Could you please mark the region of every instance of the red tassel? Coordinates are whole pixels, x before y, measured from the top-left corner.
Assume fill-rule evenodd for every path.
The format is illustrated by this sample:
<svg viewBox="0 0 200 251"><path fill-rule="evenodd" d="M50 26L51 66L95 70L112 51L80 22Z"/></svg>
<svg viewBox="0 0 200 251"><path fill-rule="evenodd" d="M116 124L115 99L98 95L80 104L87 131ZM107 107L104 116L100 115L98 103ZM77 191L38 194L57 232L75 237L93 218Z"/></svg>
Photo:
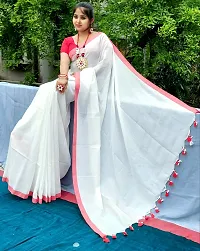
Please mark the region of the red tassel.
<svg viewBox="0 0 200 251"><path fill-rule="evenodd" d="M168 189L165 193L165 196L168 197L169 195L169 191Z"/></svg>
<svg viewBox="0 0 200 251"><path fill-rule="evenodd" d="M186 140L188 141L186 142L191 142L192 141L192 137L193 136L189 135Z"/></svg>
<svg viewBox="0 0 200 251"><path fill-rule="evenodd" d="M196 121L195 120L193 124L195 128L196 127L198 126L198 122Z"/></svg>
<svg viewBox="0 0 200 251"><path fill-rule="evenodd" d="M184 148L182 151L182 155L186 155L187 154L187 150Z"/></svg>
<svg viewBox="0 0 200 251"><path fill-rule="evenodd" d="M114 239L117 239L117 236L116 235L112 235L113 240Z"/></svg>
<svg viewBox="0 0 200 251"><path fill-rule="evenodd" d="M187 139L186 139L189 143L190 147L191 146L194 144L192 140L193 136L189 135Z"/></svg>
<svg viewBox="0 0 200 251"><path fill-rule="evenodd" d="M105 235L103 238L103 242L105 243L109 243L110 241Z"/></svg>
<svg viewBox="0 0 200 251"><path fill-rule="evenodd" d="M134 231L134 228L131 226L128 228L132 231Z"/></svg>
<svg viewBox="0 0 200 251"><path fill-rule="evenodd" d="M144 222L140 220L139 222L138 220L138 226L140 227L144 225Z"/></svg>
<svg viewBox="0 0 200 251"><path fill-rule="evenodd" d="M151 214L151 218L155 218L155 216L152 212Z"/></svg>
<svg viewBox="0 0 200 251"><path fill-rule="evenodd" d="M124 237L125 236L128 236L127 232L123 232Z"/></svg>
<svg viewBox="0 0 200 251"><path fill-rule="evenodd" d="M157 202L158 204L162 204L163 201L165 201L161 198L159 198Z"/></svg>
<svg viewBox="0 0 200 251"><path fill-rule="evenodd" d="M157 208L159 207L155 207L155 212L158 213L161 211Z"/></svg>
<svg viewBox="0 0 200 251"><path fill-rule="evenodd" d="M169 186L173 186L174 184L174 182L170 180L169 183L168 181Z"/></svg>
<svg viewBox="0 0 200 251"><path fill-rule="evenodd" d="M173 177L176 178L178 177L178 174L175 170L173 173Z"/></svg>
<svg viewBox="0 0 200 251"><path fill-rule="evenodd" d="M151 217L148 215L147 215L145 216L145 220L147 220Z"/></svg>
<svg viewBox="0 0 200 251"><path fill-rule="evenodd" d="M175 163L176 166L179 166L182 161L178 159Z"/></svg>

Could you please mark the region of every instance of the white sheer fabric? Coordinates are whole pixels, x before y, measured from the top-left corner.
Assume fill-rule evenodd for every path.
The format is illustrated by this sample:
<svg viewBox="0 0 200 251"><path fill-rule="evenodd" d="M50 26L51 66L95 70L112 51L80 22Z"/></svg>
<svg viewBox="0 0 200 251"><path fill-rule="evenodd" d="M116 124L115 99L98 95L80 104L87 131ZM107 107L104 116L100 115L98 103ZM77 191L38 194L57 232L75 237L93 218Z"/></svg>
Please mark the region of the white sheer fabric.
<svg viewBox="0 0 200 251"><path fill-rule="evenodd" d="M75 99L77 106L75 113L77 121L76 135L77 139L75 143L73 161L75 192L79 206L84 217L93 230L102 236L115 234L124 230L150 212L174 169L174 165L181 151L195 117L193 110L183 104L178 100L165 93L150 86L129 67L127 62L106 37L102 35L102 39L100 48L101 54L99 62L95 67L83 70L80 74L80 86Z"/></svg>
<svg viewBox="0 0 200 251"><path fill-rule="evenodd" d="M60 196L61 190L60 179L64 177L68 170L71 164L71 158L69 152L69 134L68 127L70 119L70 102L74 101L75 79L71 74L79 71L75 63L76 56L74 53L69 74L69 81L67 90L64 95L57 92L55 87L57 80L41 85L32 103L22 118L17 124L11 133L10 142L6 164L3 177L3 180L8 181L10 191L15 194L24 198L33 193L33 202L40 202L43 200L48 201ZM96 66L99 60L100 52L97 48L99 46L101 35L100 35L87 44L86 56L88 60L88 67Z"/></svg>
<svg viewBox="0 0 200 251"><path fill-rule="evenodd" d="M71 163L71 160L69 152L69 137L68 128L70 117L70 112L69 105L74 99L74 92L75 84L74 77L70 76L68 91L63 96L56 91L56 80L45 84L40 87L33 101L22 118L17 124L11 134L7 159L3 177L3 179L7 179L9 186L11 192L22 197L26 197L31 192L33 192L33 202L41 201L43 198L47 201L52 199L56 196L59 197L61 191L60 180L66 173Z"/></svg>
<svg viewBox="0 0 200 251"><path fill-rule="evenodd" d="M70 74L69 86L64 96L55 91L55 81L46 84L41 87L31 105L23 117L16 126L11 135L9 152L3 179L9 181L10 191L18 195L23 194L27 195L32 190L34 201L40 200L47 198L54 199L60 195L60 180L66 173L70 165L70 158L68 146L69 103L75 99L75 119L73 149L73 181L78 204L84 218L94 231L102 236L124 231L130 225L136 222L153 208L168 179L174 168L174 164L183 146L194 118L194 113L175 99L172 100L150 86L133 71L128 66L126 60L117 51L105 34L101 34L87 44L86 48L89 67L76 75L76 87L74 78ZM74 60L69 74L77 71Z"/></svg>

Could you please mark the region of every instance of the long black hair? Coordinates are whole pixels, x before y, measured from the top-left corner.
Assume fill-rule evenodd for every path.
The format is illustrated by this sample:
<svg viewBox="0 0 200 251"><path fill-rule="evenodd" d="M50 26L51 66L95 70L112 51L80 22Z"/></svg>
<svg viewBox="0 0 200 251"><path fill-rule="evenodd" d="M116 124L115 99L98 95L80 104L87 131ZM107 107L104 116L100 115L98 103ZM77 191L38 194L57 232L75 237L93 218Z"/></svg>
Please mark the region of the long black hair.
<svg viewBox="0 0 200 251"><path fill-rule="evenodd" d="M74 14L77 9L80 8L82 9L83 14L84 14L90 19L88 20L92 20L94 17L94 11L92 5L88 2L82 2L78 3L74 8L73 13Z"/></svg>

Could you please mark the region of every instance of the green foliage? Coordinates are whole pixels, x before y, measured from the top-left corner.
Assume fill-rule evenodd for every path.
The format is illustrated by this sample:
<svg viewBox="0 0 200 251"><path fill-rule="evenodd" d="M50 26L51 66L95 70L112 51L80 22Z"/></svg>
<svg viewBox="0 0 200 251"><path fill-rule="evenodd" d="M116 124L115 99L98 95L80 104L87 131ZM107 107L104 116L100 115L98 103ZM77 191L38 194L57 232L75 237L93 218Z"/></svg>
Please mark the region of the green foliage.
<svg viewBox="0 0 200 251"><path fill-rule="evenodd" d="M36 84L36 79L34 74L31 72L27 72L25 75L24 81L20 82L21 84L26 85L34 85L35 82Z"/></svg>
<svg viewBox="0 0 200 251"><path fill-rule="evenodd" d="M0 4L0 48L3 52L3 56L7 61L7 67L18 65L23 59L24 52L28 53L29 58L32 58L34 49L36 48L39 54L40 58L53 58L56 53L57 56L62 39L72 32L71 15L72 6L74 5L73 1L70 2L66 0L20 0L2 0Z"/></svg>
<svg viewBox="0 0 200 251"><path fill-rule="evenodd" d="M159 0L134 0L130 1L122 0L108 0L104 2L94 0L93 3L98 11L96 17L98 28L108 34L108 35L120 49L133 66L142 74L161 87L191 105L200 107L200 17L199 0L194 1L188 0Z"/></svg>

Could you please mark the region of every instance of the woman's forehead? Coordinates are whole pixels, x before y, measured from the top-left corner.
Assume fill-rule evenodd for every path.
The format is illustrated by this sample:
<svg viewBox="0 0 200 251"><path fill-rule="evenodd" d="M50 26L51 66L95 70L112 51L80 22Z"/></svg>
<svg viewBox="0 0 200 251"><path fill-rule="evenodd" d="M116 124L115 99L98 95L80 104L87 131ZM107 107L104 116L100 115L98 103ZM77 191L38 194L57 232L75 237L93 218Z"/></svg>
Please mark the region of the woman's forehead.
<svg viewBox="0 0 200 251"><path fill-rule="evenodd" d="M77 8L75 12L73 13L78 15L82 15L86 16L84 12L84 8Z"/></svg>

